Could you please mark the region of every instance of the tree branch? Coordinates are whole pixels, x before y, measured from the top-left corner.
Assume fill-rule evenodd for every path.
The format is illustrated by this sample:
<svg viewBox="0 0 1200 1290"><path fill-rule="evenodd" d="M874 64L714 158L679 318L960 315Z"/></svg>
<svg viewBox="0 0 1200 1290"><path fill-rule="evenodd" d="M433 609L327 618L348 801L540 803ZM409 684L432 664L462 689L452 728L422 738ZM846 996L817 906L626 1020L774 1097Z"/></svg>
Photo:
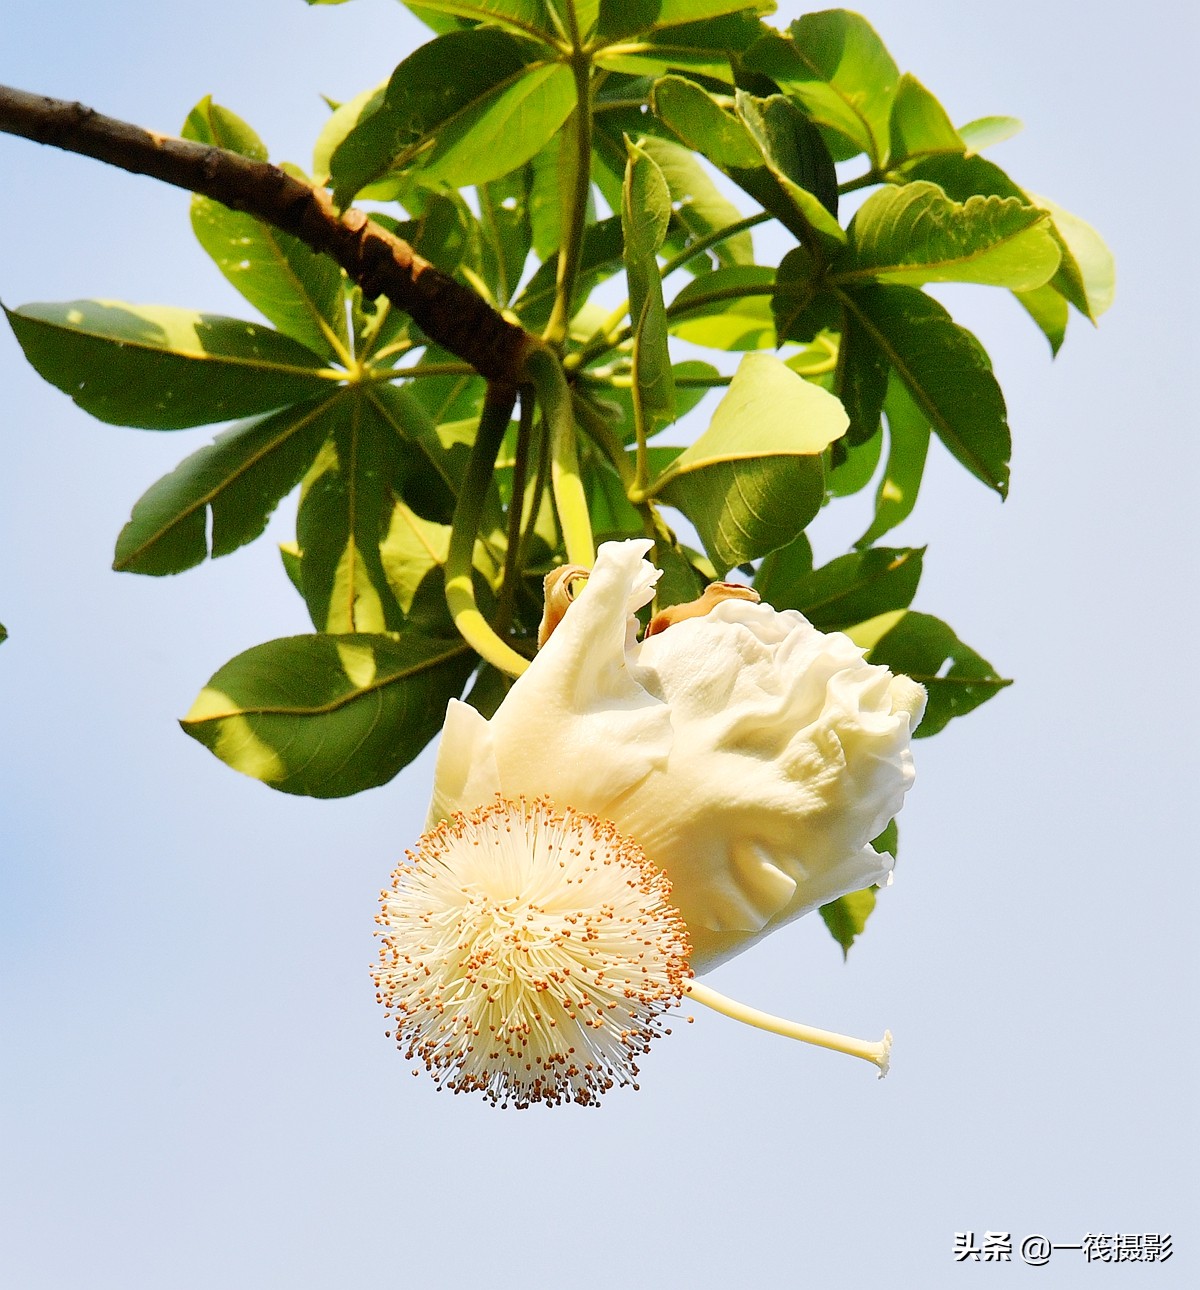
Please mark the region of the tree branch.
<svg viewBox="0 0 1200 1290"><path fill-rule="evenodd" d="M296 179L270 163L256 161L221 148L163 135L101 114L84 105L0 86L0 130L104 162L214 199L235 210L248 213L296 237L341 265L369 298L384 295L409 314L430 339L468 363L489 380L515 386L522 382L525 357L540 341L501 316L474 292L434 267L404 242L353 208L339 214L326 190Z"/></svg>

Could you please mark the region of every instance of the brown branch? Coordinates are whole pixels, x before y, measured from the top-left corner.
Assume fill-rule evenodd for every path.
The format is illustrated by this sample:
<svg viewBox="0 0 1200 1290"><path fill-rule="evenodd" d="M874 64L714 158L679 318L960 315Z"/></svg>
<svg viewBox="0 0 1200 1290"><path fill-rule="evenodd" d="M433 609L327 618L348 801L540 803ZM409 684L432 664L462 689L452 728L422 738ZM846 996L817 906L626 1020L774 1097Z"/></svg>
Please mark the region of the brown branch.
<svg viewBox="0 0 1200 1290"><path fill-rule="evenodd" d="M469 364L489 380L515 386L521 383L524 358L540 342L522 329L506 320L479 296L417 255L410 246L354 208L338 214L327 191L296 179L274 166L217 147L163 135L105 116L84 105L0 86L0 131L87 156L210 197L235 210L248 213L296 237L341 265L369 298L384 295L410 315L428 337Z"/></svg>

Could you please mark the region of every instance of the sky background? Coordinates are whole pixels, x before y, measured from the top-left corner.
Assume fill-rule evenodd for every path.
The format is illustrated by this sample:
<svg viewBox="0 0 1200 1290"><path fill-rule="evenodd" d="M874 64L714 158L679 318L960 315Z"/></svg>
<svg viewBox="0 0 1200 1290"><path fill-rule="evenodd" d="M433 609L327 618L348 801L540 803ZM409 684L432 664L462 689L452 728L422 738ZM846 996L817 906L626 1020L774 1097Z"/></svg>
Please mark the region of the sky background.
<svg viewBox="0 0 1200 1290"><path fill-rule="evenodd" d="M1007 294L951 287L939 295L990 349L1008 401L1015 442L1011 499L1003 504L936 450L916 513L888 541L930 547L916 608L939 615L1017 684L916 751L919 778L904 810L898 875L847 964L815 916L777 934L708 978L716 987L765 1009L854 1034L896 1033L893 1073L880 1083L865 1064L759 1033L699 1009L642 1063L641 1092L614 1091L600 1107L500 1112L415 1079L389 1040L368 976L377 890L420 829L432 777L429 753L381 790L333 803L284 796L228 770L174 724L218 665L253 643L310 629L269 539L173 579L112 574L111 546L136 497L213 432L152 433L99 424L34 375L9 334L0 335L0 618L11 631L0 662L0 1278L12 1290L399 1286L760 1287L993 1284L1186 1286L1198 1283L1194 786L1197 772L1195 511L1197 368L1194 136L1196 23L1175 0L1122 5L1065 0L871 0L862 7L898 61L938 94L957 123L995 112L1022 117L1026 131L989 154L1021 183L1090 220L1116 251L1118 299L1097 331L1075 317L1058 360ZM208 92L254 124L277 158L304 161L326 111L317 94L344 99L384 78L424 32L394 0L308 10L299 0L209 0L205 5L44 0L6 8L0 80L170 132ZM0 293L6 304L101 296L250 316L191 236L185 193L0 135ZM1063 1250L1048 1269L973 1270L953 1262L955 1232L993 1230L1077 1244L1090 1232L1173 1233L1170 1263L1102 1270ZM829 559L866 524L852 515L818 527L818 556ZM288 538L295 504L285 501L270 536ZM781 3L779 26L803 11Z"/></svg>

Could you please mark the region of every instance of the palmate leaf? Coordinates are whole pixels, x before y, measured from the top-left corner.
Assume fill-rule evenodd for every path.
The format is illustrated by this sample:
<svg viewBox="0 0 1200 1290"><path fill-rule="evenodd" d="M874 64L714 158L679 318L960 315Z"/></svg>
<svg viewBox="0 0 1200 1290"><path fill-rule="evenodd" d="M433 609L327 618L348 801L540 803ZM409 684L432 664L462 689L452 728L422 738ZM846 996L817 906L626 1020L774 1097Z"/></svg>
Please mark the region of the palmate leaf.
<svg viewBox="0 0 1200 1290"><path fill-rule="evenodd" d="M916 180L903 186L887 186L871 195L855 215L849 229L850 246L834 267L832 278L839 283L868 279L917 285L929 282L968 282L1006 287L1016 291L1030 291L1046 284L1058 269L1060 254L1049 215L1021 199L975 196L960 204L948 198L936 184Z"/></svg>
<svg viewBox="0 0 1200 1290"><path fill-rule="evenodd" d="M777 359L767 354L746 354L704 434L673 461L653 482L651 492L682 511L693 522L718 572L763 555L793 540L815 516L824 498L823 450L845 431L847 420L840 403L825 391L799 377Z"/></svg>
<svg viewBox="0 0 1200 1290"><path fill-rule="evenodd" d="M919 290L904 285L841 286L837 291L845 307L883 353L940 440L969 471L1004 497L1007 493L1011 444L1004 400L985 351L971 333L955 324L942 306Z"/></svg>
<svg viewBox="0 0 1200 1290"><path fill-rule="evenodd" d="M344 206L364 187L392 170L419 172L422 182L455 186L484 183L504 176L530 160L558 131L575 103L574 79L568 66L556 61L527 61L529 47L498 29L485 27L439 36L405 59L394 71L382 101L372 114L362 117L332 154L330 166L336 201Z"/></svg>
<svg viewBox="0 0 1200 1290"><path fill-rule="evenodd" d="M323 798L346 796L387 782L422 750L439 730L448 700L460 694L476 660L462 640L435 638L410 630L391 636L368 634L300 636L271 641L248 650L223 665L206 685L181 723L184 730L230 766L281 791Z"/></svg>
<svg viewBox="0 0 1200 1290"><path fill-rule="evenodd" d="M211 513L211 555L215 558L229 553L260 535L278 502L298 484L332 427L331 401L319 400L290 406L277 413L236 425L187 459L149 489L134 506L131 518L118 536L113 567L120 571L157 575L177 573L201 563L209 554L208 517Z"/></svg>
<svg viewBox="0 0 1200 1290"><path fill-rule="evenodd" d="M31 304L5 312L24 353L39 374L69 395L83 409L105 422L152 429L176 429L252 415L331 393L342 374L328 368L320 356L279 332L240 320L167 307L85 300L56 304Z"/></svg>

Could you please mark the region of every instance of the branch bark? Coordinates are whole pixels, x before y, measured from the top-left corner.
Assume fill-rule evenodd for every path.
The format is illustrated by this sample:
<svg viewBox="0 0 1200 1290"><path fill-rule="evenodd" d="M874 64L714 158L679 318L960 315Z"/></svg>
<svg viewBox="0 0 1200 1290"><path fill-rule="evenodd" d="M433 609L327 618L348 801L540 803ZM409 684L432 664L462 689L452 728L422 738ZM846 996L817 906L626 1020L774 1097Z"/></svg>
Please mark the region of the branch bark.
<svg viewBox="0 0 1200 1290"><path fill-rule="evenodd" d="M411 246L354 209L338 213L327 190L299 181L270 163L256 161L220 148L164 135L101 114L84 105L0 86L0 131L105 162L214 199L235 210L248 213L296 237L342 266L368 297L384 296L410 316L430 339L468 363L489 380L513 387L522 383L525 358L541 343L522 328L507 321L478 295L416 254Z"/></svg>

